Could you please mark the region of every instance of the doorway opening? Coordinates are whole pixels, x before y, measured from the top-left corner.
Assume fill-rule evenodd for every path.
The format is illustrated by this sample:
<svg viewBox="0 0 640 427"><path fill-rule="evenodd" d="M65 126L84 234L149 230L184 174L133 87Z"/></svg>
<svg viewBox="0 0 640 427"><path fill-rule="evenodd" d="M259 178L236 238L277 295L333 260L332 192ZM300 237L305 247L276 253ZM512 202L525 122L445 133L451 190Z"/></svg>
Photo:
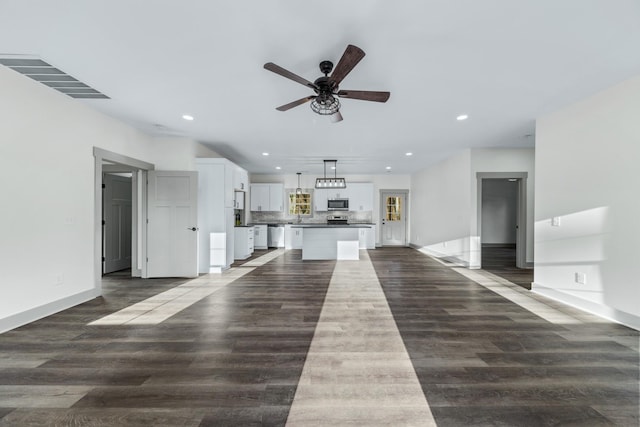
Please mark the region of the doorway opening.
<svg viewBox="0 0 640 427"><path fill-rule="evenodd" d="M142 258L146 251L146 228L142 223L142 219L146 217L146 188L147 172L154 169L154 165L129 157L94 147L94 225L94 288L102 295L102 276L109 259L108 269L115 268L119 270L121 266L128 262L129 266L121 269L130 268L130 277L145 277L146 263L142 263ZM105 179L116 183L117 190L115 195L109 197L111 201L105 202L104 196L113 190L113 186L107 192ZM118 220L114 223L113 219L116 215L127 222L126 216L130 216L130 225ZM113 228L104 228L107 224L102 221L109 221ZM129 182L121 179L128 178Z"/></svg>
<svg viewBox="0 0 640 427"><path fill-rule="evenodd" d="M132 245L133 241L132 230L132 195L133 191L132 184L132 172L108 172L104 171L106 164L103 170L102 194L103 198L102 235L102 275L118 272L130 271L132 266Z"/></svg>
<svg viewBox="0 0 640 427"><path fill-rule="evenodd" d="M533 274L533 270L529 268L526 259L527 220L526 185L527 173L478 173L478 226L480 267L528 289L530 289Z"/></svg>

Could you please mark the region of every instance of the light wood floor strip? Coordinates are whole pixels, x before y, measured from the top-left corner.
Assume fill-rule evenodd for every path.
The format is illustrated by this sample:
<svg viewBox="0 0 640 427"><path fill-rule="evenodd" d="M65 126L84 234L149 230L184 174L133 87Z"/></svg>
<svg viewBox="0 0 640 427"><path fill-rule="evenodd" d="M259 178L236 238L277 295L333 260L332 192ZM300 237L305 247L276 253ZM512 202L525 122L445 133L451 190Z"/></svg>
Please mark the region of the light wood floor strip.
<svg viewBox="0 0 640 427"><path fill-rule="evenodd" d="M464 268L453 268L451 269L514 303L524 308L534 314L554 324L578 324L582 323L579 319L564 313L537 299L527 290L493 274L482 270L471 270Z"/></svg>
<svg viewBox="0 0 640 427"><path fill-rule="evenodd" d="M359 261L338 261L336 265L287 421L287 426L326 426L330 425L385 426L436 426L429 407L370 260L366 251L361 251Z"/></svg>
<svg viewBox="0 0 640 427"><path fill-rule="evenodd" d="M231 268L219 274L207 274L192 280L114 313L92 322L88 325L154 325L162 322L226 286L230 283L240 278L268 262L283 254L284 250L275 250L248 262L238 267Z"/></svg>

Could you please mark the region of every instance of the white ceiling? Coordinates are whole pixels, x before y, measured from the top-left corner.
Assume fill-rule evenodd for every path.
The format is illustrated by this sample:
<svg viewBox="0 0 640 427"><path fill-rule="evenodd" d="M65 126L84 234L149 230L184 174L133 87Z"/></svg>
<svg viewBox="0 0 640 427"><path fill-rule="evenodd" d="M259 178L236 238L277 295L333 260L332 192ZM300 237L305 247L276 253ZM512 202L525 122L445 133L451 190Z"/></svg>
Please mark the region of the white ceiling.
<svg viewBox="0 0 640 427"><path fill-rule="evenodd" d="M109 96L111 100L78 100L153 134L180 135L195 138L254 173L276 173L275 166L282 166L281 173L321 173L324 159L338 159L338 174L384 173L387 165L396 173L416 172L465 147L533 147L536 118L640 73L640 1L636 0L332 0L318 1L288 0L91 0L0 0L0 54L36 55ZM320 76L319 61L327 59L336 63L349 43L360 47L368 54L341 83L341 89L391 91L387 104L342 99L343 122L334 123L312 112L308 104L281 113L274 108L312 93L308 88L263 69L263 64L271 61L311 81ZM455 116L468 113L469 119L460 123ZM184 113L196 117L191 123L181 118Z"/></svg>

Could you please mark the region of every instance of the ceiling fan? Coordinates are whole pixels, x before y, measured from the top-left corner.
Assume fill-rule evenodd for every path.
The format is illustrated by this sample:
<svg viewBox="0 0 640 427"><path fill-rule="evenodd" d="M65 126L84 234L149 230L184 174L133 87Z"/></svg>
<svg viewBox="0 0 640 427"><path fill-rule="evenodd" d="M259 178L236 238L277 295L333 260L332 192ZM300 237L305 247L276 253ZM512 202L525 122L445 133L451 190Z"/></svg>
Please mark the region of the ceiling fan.
<svg viewBox="0 0 640 427"><path fill-rule="evenodd" d="M347 75L365 55L364 50L349 44L335 68L332 62L327 60L323 61L319 64L320 71L325 75L311 82L271 62L265 64L264 68L310 88L314 90L315 95L308 96L276 108L280 111L285 111L311 101L311 107L313 111L321 115L329 115L335 123L342 120L339 98L347 98L379 102L386 102L389 98L391 92L351 90L340 90L339 85Z"/></svg>

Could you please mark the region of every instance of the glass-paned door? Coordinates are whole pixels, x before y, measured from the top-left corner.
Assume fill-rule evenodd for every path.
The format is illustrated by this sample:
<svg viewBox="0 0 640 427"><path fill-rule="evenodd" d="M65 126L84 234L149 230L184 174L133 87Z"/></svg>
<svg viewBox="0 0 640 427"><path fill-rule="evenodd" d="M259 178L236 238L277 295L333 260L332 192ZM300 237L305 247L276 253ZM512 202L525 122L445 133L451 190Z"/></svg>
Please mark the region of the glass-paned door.
<svg viewBox="0 0 640 427"><path fill-rule="evenodd" d="M384 192L381 194L382 216L381 242L383 246L406 246L406 200L407 194L403 192Z"/></svg>

